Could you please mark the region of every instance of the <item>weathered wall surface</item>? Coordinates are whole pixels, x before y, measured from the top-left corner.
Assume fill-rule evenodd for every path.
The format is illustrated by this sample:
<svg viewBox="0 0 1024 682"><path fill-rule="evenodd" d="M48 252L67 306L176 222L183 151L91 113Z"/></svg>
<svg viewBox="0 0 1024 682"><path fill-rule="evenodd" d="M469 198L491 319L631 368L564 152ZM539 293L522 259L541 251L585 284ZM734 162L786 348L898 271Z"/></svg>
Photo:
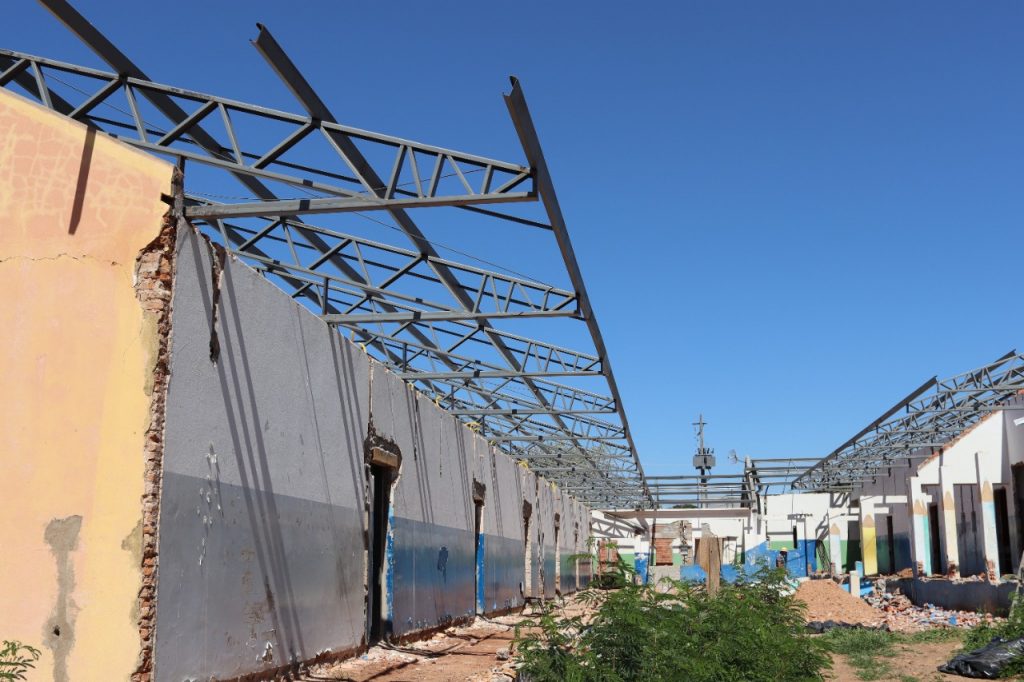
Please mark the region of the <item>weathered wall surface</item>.
<svg viewBox="0 0 1024 682"><path fill-rule="evenodd" d="M160 196L171 191L172 167L4 91L0 95L0 358L0 467L6 480L0 514L5 559L0 564L0 632L5 639L17 639L44 650L33 679L74 680L127 680L137 668L140 651L138 598L142 582L143 514L146 439L159 345L156 306L144 307L134 284L139 254L159 236L166 207Z"/></svg>
<svg viewBox="0 0 1024 682"><path fill-rule="evenodd" d="M486 485L484 499L482 528L484 545L483 580L483 602L479 606L484 613L494 613L514 609L524 604L521 588L525 578L524 529L522 515L523 491L519 465L508 457L495 455L492 448L486 447L480 461L480 481Z"/></svg>
<svg viewBox="0 0 1024 682"><path fill-rule="evenodd" d="M176 682L187 678L230 677L359 647L364 635L364 493L363 444L369 419L369 362L366 356L246 266L231 258L218 258L203 238L184 228L178 242L160 529L156 672L158 679Z"/></svg>
<svg viewBox="0 0 1024 682"><path fill-rule="evenodd" d="M546 583L554 590L552 488L476 435L244 264L214 252L205 239L186 227L178 236L160 530L156 671L158 680L225 678L270 671L290 663L357 651L367 642L367 550L370 535L366 454L378 443L401 459L390 493L382 614L392 637L407 637L485 612L491 613L523 605L520 587L524 574L523 499L533 500L536 542L547 539ZM477 595L475 487L483 486L483 595Z"/></svg>
<svg viewBox="0 0 1024 682"><path fill-rule="evenodd" d="M393 494L392 555L389 560L393 568L392 633L400 637L414 631L438 627L456 619L471 617L475 611L475 543L472 492L472 464L470 435L452 416L445 413L382 366L373 364L371 409L376 433L395 442L402 454L401 466Z"/></svg>

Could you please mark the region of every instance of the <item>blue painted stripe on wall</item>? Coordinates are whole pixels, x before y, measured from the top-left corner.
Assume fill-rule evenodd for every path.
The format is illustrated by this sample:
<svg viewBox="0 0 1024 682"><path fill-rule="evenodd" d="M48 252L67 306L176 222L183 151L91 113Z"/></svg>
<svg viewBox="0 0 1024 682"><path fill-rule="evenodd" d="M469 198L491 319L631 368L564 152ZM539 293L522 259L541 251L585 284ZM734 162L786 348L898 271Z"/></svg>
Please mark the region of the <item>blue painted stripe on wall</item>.
<svg viewBox="0 0 1024 682"><path fill-rule="evenodd" d="M470 530L458 529L395 516L393 526L394 533L393 634L400 636L416 631L445 625L454 619L474 615L475 574L474 533Z"/></svg>
<svg viewBox="0 0 1024 682"><path fill-rule="evenodd" d="M485 554L484 561L486 578L484 588L484 612L489 613L516 608L524 604L520 587L524 579L525 571L525 547L524 540L485 534Z"/></svg>
<svg viewBox="0 0 1024 682"><path fill-rule="evenodd" d="M486 611L485 603L486 567L485 559L486 553L486 534L480 534L477 541L476 564L476 611L479 615Z"/></svg>
<svg viewBox="0 0 1024 682"><path fill-rule="evenodd" d="M393 508L389 504L388 513L388 526L385 551L385 617L387 623L394 623L394 538L395 518Z"/></svg>
<svg viewBox="0 0 1024 682"><path fill-rule="evenodd" d="M555 592L556 560L554 545L543 545L543 576L544 598L555 598Z"/></svg>

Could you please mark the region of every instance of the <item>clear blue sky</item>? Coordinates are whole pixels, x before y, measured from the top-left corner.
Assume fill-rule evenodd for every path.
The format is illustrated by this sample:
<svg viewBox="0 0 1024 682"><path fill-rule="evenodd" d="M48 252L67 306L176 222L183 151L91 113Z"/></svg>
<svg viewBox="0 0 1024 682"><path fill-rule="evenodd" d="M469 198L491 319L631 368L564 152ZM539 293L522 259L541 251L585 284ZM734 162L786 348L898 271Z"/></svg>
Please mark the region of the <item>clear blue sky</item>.
<svg viewBox="0 0 1024 682"><path fill-rule="evenodd" d="M722 462L730 449L756 456L822 456L928 377L966 371L1024 343L1024 295L1019 286L1024 230L1024 2L674 2L628 6L622 3L384 3L187 0L170 4L79 0L77 6L156 80L273 106L296 108L249 45L256 21L266 23L345 123L501 158L522 159L500 95L514 73L525 86L648 474L688 471L694 442L690 424L702 410ZM33 2L22 0L5 9L0 45L86 64L97 64L60 25ZM470 250L502 250L497 234L477 234Z"/></svg>

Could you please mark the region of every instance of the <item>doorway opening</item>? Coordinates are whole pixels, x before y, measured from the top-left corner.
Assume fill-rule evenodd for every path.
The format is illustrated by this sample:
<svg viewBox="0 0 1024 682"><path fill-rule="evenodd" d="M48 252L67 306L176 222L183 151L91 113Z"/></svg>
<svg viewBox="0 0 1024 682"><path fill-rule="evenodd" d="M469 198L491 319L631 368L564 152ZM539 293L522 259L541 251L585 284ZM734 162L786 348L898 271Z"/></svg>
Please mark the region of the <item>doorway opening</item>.
<svg viewBox="0 0 1024 682"><path fill-rule="evenodd" d="M956 527L959 559L959 573L964 576L975 575L983 572L985 567L978 526L977 511L980 505L980 492L976 484L954 484L954 496L956 500L956 508L958 512Z"/></svg>
<svg viewBox="0 0 1024 682"><path fill-rule="evenodd" d="M475 605L476 613L482 615L485 610L485 554L484 537L482 532L483 510L483 500L474 498L474 505L475 511L474 520L475 552Z"/></svg>
<svg viewBox="0 0 1024 682"><path fill-rule="evenodd" d="M369 526L370 532L369 573L368 608L368 642L371 646L378 643L388 635L389 625L384 604L387 598L386 591L386 551L388 528L390 482L392 477L392 470L381 465L370 465L371 497Z"/></svg>
<svg viewBox="0 0 1024 682"><path fill-rule="evenodd" d="M524 572L523 589L522 589L524 601L533 596L532 574L533 563L531 535L531 525L532 505L528 502L524 500L523 506L524 544Z"/></svg>
<svg viewBox="0 0 1024 682"><path fill-rule="evenodd" d="M390 442L387 449L378 445L368 446L366 468L367 482L367 578L366 639L369 647L389 638L392 633L392 613L389 581L391 556L391 542L389 535L391 520L391 493L398 476L401 456Z"/></svg>
<svg viewBox="0 0 1024 682"><path fill-rule="evenodd" d="M940 539L941 535L940 530L939 509L937 504L931 504L928 511L929 517L929 549L931 560L931 564L932 574L944 574L945 571L942 565L941 554Z"/></svg>
<svg viewBox="0 0 1024 682"><path fill-rule="evenodd" d="M887 543L888 565L887 563L888 572L892 573L896 573L897 569L896 564L895 541L893 525L893 516L889 514L886 518L887 538Z"/></svg>
<svg viewBox="0 0 1024 682"><path fill-rule="evenodd" d="M1018 548L1024 552L1024 463L1013 465L1011 469L1013 482L1014 495L1015 513L1018 538ZM1013 557L1015 562L1018 557ZM1021 570L1018 566L1016 570Z"/></svg>
<svg viewBox="0 0 1024 682"><path fill-rule="evenodd" d="M562 575L561 562L560 533L560 515L556 513L554 516L554 541L555 563L554 581L555 583L555 594L560 597L562 593L561 579Z"/></svg>
<svg viewBox="0 0 1024 682"><path fill-rule="evenodd" d="M1007 492L1005 488L998 488L993 491L996 527L996 538L998 549L998 575L1012 573L1012 560L1010 544L1010 536Z"/></svg>

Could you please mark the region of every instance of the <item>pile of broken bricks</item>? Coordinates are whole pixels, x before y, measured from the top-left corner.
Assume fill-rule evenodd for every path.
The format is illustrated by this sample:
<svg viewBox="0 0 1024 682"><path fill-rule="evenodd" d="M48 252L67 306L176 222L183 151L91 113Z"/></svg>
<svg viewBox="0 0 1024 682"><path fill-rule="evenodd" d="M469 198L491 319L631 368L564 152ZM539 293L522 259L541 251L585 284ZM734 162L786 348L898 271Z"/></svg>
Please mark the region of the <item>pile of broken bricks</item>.
<svg viewBox="0 0 1024 682"><path fill-rule="evenodd" d="M879 610L883 615L883 624L891 631L915 631L939 627L971 628L983 623L993 623L1004 620L989 614L946 609L930 604L916 606L904 595L897 590L893 592L882 592L877 589L863 598L869 605Z"/></svg>

